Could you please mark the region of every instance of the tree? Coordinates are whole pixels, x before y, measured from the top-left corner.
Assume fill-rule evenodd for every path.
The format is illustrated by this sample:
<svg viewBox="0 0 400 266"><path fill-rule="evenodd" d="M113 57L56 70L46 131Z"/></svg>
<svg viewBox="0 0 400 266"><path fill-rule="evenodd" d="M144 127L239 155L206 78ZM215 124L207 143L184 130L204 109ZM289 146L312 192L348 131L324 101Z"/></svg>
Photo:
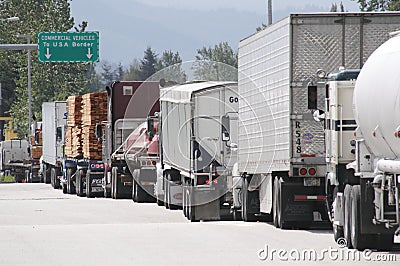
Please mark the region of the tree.
<svg viewBox="0 0 400 266"><path fill-rule="evenodd" d="M345 12L345 10L344 6L342 2L340 2L339 8L338 10L338 5L336 3L332 3L331 10L330 8L330 12Z"/></svg>
<svg viewBox="0 0 400 266"><path fill-rule="evenodd" d="M127 69L124 73L123 80L125 80L136 81L141 80L140 66L140 62L138 59L134 59Z"/></svg>
<svg viewBox="0 0 400 266"><path fill-rule="evenodd" d="M237 80L237 67L238 63L237 54L229 45L227 42L222 42L212 47L204 47L197 50L196 61L194 65L194 75L196 79L205 80Z"/></svg>
<svg viewBox="0 0 400 266"><path fill-rule="evenodd" d="M113 70L113 68L110 62L106 61L103 61L101 64L101 68L102 70L100 75L101 77L101 81L104 85L108 85L112 84L113 81L115 81L115 70Z"/></svg>
<svg viewBox="0 0 400 266"><path fill-rule="evenodd" d="M30 36L32 43L36 42L38 32L51 31L64 31L73 30L75 25L74 19L70 14L70 0L26 0L22 1L18 0L9 0L5 1L0 1L0 17L4 18L9 17L18 16L21 22L9 23L4 23L0 29L0 36L5 43L22 43L27 41L25 40L16 38L12 33L26 34ZM31 62L32 66L32 110L36 117L41 118L41 106L44 101L64 100L70 95L82 94L88 91L87 84L87 72L90 70L91 64L85 63L39 63L37 57L38 56L36 50L31 52L32 57ZM0 65L7 65L11 68L10 72L17 74L9 77L15 84L14 93L16 96L9 110L11 115L14 119L20 137L24 136L28 131L27 79L27 58L26 51L10 51L8 52L0 51ZM84 31L88 22L83 22L75 27L79 31ZM10 84L13 82L6 81Z"/></svg>
<svg viewBox="0 0 400 266"><path fill-rule="evenodd" d="M396 11L400 10L400 1L398 0L353 0L351 1L355 1L359 3L359 7L361 11L368 11L366 12L375 11L387 11L385 10L392 11Z"/></svg>
<svg viewBox="0 0 400 266"><path fill-rule="evenodd" d="M174 52L170 50L165 50L160 58L157 63L156 68L156 74L151 77L151 80L156 81L163 79L167 81L172 81L176 83L182 83L186 81L186 75L182 68L182 60L178 52Z"/></svg>
<svg viewBox="0 0 400 266"><path fill-rule="evenodd" d="M152 50L150 46L145 50L143 59L142 59L139 67L141 80L145 80L152 76L156 71L156 67L158 63L158 55Z"/></svg>

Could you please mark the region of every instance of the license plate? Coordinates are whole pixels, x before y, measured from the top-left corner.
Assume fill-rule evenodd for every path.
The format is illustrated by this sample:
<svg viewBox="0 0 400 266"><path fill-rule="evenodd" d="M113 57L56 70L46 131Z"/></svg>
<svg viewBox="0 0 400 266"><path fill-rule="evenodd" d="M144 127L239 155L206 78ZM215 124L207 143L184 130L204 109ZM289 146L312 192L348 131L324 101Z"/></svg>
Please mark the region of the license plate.
<svg viewBox="0 0 400 266"><path fill-rule="evenodd" d="M304 178L304 186L309 187L314 187L322 185L320 183L320 178Z"/></svg>
<svg viewBox="0 0 400 266"><path fill-rule="evenodd" d="M103 188L101 187L92 187L92 192L103 192Z"/></svg>

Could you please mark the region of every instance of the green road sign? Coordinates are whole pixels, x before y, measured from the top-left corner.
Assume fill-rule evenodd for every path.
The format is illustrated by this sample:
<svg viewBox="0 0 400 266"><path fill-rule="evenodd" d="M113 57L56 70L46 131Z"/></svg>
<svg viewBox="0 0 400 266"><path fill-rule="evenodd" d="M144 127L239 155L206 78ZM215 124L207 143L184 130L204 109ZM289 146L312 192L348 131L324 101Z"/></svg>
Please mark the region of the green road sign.
<svg viewBox="0 0 400 266"><path fill-rule="evenodd" d="M39 62L95 62L99 60L99 32L41 32L38 36L38 46Z"/></svg>

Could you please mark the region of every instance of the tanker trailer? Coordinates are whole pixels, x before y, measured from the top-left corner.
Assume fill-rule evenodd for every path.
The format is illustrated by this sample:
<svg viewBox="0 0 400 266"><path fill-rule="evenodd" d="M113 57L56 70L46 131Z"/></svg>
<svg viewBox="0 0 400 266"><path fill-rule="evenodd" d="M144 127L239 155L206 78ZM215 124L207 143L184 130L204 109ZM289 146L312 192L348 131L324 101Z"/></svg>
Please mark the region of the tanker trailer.
<svg viewBox="0 0 400 266"><path fill-rule="evenodd" d="M398 64L400 57L400 35L389 40L377 49L366 62L358 76L358 71L343 71L337 74L328 76L329 80L326 85L326 97L325 124L327 173L326 190L328 212L333 225L335 240L344 239L347 246L362 250L367 248L383 250L390 249L394 241L394 235L398 235L400 231L399 199L400 177L400 105L400 71ZM316 120L321 120L323 116L321 111L317 111L314 115Z"/></svg>

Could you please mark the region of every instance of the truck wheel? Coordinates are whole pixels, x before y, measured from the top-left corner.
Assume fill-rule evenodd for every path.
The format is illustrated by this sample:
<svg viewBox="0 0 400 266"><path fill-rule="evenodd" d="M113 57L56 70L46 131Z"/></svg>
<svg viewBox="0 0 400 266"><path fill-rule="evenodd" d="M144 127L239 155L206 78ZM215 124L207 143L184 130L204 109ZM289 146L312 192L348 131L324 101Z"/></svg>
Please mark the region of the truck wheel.
<svg viewBox="0 0 400 266"><path fill-rule="evenodd" d="M185 180L182 187L182 208L184 216L185 217L187 218L188 216L187 211L188 213L187 208L187 195L188 191L187 187L187 183Z"/></svg>
<svg viewBox="0 0 400 266"><path fill-rule="evenodd" d="M241 202L242 200L242 210L241 208L242 214L242 220L246 222L252 222L257 221L257 219L254 213L250 213L249 210L249 206L251 203L252 197L256 192L249 192L248 189L248 182L247 178L245 178L243 183L242 194L241 192L242 197Z"/></svg>
<svg viewBox="0 0 400 266"><path fill-rule="evenodd" d="M352 187L351 200L351 216L350 220L351 224L351 241L354 248L358 250L364 250L367 246L367 240L366 238L367 236L361 233L361 211L360 207L361 203L360 204L361 196L361 189L360 185L356 185Z"/></svg>
<svg viewBox="0 0 400 266"><path fill-rule="evenodd" d="M277 207L278 201L278 182L279 182L277 177L275 177L274 181L273 198L273 223L276 228L279 228L280 221L280 217L278 215L278 205Z"/></svg>
<svg viewBox="0 0 400 266"><path fill-rule="evenodd" d="M76 193L76 189L72 179L72 169L68 168L67 171L67 185L68 193L70 194L74 194Z"/></svg>
<svg viewBox="0 0 400 266"><path fill-rule="evenodd" d="M113 199L117 199L121 198L118 196L120 196L118 192L118 168L116 167L112 167L111 189L111 195Z"/></svg>
<svg viewBox="0 0 400 266"><path fill-rule="evenodd" d="M137 184L135 180L134 179L133 177L132 195L132 198L133 202L137 202Z"/></svg>
<svg viewBox="0 0 400 266"><path fill-rule="evenodd" d="M43 164L43 174L42 172L44 181L45 184L49 184L51 183L51 179L49 173L49 169L47 164Z"/></svg>
<svg viewBox="0 0 400 266"><path fill-rule="evenodd" d="M135 181L133 181L136 187L136 199L138 203L144 203L149 201L148 198L147 192L143 189L143 187L134 180Z"/></svg>
<svg viewBox="0 0 400 266"><path fill-rule="evenodd" d="M351 235L351 200L352 186L347 184L345 187L343 195L344 217L343 233L343 237L345 238L347 245L348 248L352 248Z"/></svg>
<svg viewBox="0 0 400 266"><path fill-rule="evenodd" d="M91 172L89 169L86 174L86 197L89 198L94 198L94 193L92 191L92 185L91 187L92 181L91 176Z"/></svg>
<svg viewBox="0 0 400 266"><path fill-rule="evenodd" d="M76 176L76 182L77 186L76 191L77 196L81 197L85 196L84 192L83 191L82 176L83 172L82 170L78 170Z"/></svg>
<svg viewBox="0 0 400 266"><path fill-rule="evenodd" d="M68 194L67 185L67 183L63 183L65 184L62 184L62 190L63 194Z"/></svg>
<svg viewBox="0 0 400 266"><path fill-rule="evenodd" d="M170 209L169 200L169 194L170 194L169 190L170 182L170 178L169 173L167 173L164 181L165 190L164 191L164 205L166 209Z"/></svg>
<svg viewBox="0 0 400 266"><path fill-rule="evenodd" d="M54 189L58 189L61 188L60 182L58 178L57 177L57 173L56 169L52 167L51 170L51 178L53 183L53 187Z"/></svg>
<svg viewBox="0 0 400 266"><path fill-rule="evenodd" d="M279 177L276 177L276 185L274 188L276 192L274 201L276 204L275 203L276 216L276 220L277 228L286 229L284 221L282 217L282 190L281 183Z"/></svg>

